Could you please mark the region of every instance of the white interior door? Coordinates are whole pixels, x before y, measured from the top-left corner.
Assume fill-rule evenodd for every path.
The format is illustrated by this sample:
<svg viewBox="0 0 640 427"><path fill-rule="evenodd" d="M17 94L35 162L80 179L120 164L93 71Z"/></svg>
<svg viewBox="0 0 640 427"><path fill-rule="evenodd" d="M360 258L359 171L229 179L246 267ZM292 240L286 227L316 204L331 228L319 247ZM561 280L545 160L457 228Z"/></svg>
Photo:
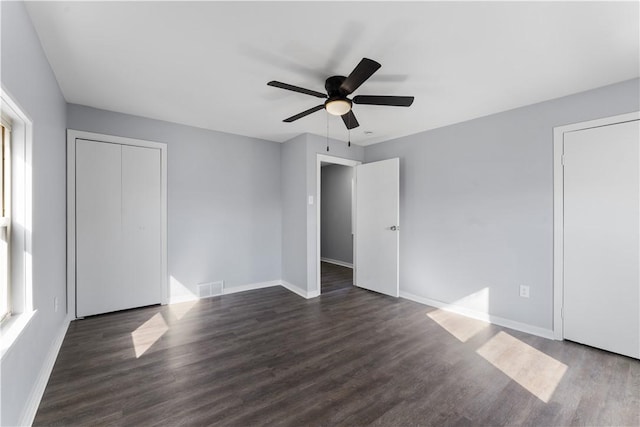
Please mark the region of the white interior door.
<svg viewBox="0 0 640 427"><path fill-rule="evenodd" d="M360 287L395 297L399 297L399 278L398 274L399 262L399 158L385 160L356 166L356 203L355 210L356 214L355 255L355 284Z"/></svg>
<svg viewBox="0 0 640 427"><path fill-rule="evenodd" d="M159 149L122 145L122 228L123 242L122 253L123 289L127 297L127 306L138 307L160 303L161 299L161 175L161 154Z"/></svg>
<svg viewBox="0 0 640 427"><path fill-rule="evenodd" d="M123 289L121 289L122 276L121 171L121 145L82 140L78 139L76 143L76 298L78 317L111 311L120 309Z"/></svg>
<svg viewBox="0 0 640 427"><path fill-rule="evenodd" d="M640 357L640 152L640 121L624 123L564 133L564 291L563 302L564 338L636 358Z"/></svg>

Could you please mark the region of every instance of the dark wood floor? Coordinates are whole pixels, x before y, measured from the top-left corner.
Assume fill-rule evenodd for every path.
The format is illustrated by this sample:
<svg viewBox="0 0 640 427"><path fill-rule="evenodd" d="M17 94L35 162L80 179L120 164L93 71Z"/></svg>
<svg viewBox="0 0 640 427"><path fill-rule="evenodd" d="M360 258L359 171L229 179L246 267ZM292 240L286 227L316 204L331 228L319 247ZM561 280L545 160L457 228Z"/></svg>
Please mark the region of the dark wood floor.
<svg viewBox="0 0 640 427"><path fill-rule="evenodd" d="M640 425L640 361L568 342L556 342L457 316L403 299L395 299L345 285L308 301L278 286L164 307L158 306L72 321L34 422L38 425L223 425L240 426L273 425L297 426L358 425L403 426L508 425L557 426L574 425Z"/></svg>
<svg viewBox="0 0 640 427"><path fill-rule="evenodd" d="M325 262L321 262L321 294L352 288L353 284L353 270L354 269Z"/></svg>

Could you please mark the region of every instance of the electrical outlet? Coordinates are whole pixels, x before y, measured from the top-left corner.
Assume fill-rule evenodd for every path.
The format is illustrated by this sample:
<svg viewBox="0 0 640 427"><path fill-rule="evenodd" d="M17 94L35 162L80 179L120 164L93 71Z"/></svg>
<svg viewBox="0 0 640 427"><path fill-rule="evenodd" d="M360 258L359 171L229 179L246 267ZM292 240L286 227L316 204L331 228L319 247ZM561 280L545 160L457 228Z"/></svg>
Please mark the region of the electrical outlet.
<svg viewBox="0 0 640 427"><path fill-rule="evenodd" d="M530 296L530 290L529 286L525 285L520 285L520 297L527 298L531 297Z"/></svg>
<svg viewBox="0 0 640 427"><path fill-rule="evenodd" d="M54 312L58 312L59 307L58 298L59 297L54 297Z"/></svg>

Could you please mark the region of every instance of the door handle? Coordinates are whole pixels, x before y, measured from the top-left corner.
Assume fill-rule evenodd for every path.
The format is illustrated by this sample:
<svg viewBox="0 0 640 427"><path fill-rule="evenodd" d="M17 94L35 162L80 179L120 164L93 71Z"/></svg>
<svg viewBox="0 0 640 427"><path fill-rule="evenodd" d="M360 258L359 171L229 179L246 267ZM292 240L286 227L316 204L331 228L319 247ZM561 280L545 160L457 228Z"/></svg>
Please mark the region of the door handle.
<svg viewBox="0 0 640 427"><path fill-rule="evenodd" d="M398 231L400 227L398 226L394 226L396 225L390 227L391 232L392 231Z"/></svg>

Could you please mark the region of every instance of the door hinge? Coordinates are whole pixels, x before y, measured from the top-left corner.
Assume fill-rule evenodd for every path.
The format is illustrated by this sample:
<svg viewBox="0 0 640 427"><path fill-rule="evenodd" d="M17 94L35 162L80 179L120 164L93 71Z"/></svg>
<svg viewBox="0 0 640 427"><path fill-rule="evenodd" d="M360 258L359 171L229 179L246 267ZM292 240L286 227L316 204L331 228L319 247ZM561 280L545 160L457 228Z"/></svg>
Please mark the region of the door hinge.
<svg viewBox="0 0 640 427"><path fill-rule="evenodd" d="M565 163L565 156L566 155L562 154L561 159L561 163L564 167Z"/></svg>
<svg viewBox="0 0 640 427"><path fill-rule="evenodd" d="M560 315L561 313L561 318L564 319L564 309L565 308L561 307L561 311Z"/></svg>

